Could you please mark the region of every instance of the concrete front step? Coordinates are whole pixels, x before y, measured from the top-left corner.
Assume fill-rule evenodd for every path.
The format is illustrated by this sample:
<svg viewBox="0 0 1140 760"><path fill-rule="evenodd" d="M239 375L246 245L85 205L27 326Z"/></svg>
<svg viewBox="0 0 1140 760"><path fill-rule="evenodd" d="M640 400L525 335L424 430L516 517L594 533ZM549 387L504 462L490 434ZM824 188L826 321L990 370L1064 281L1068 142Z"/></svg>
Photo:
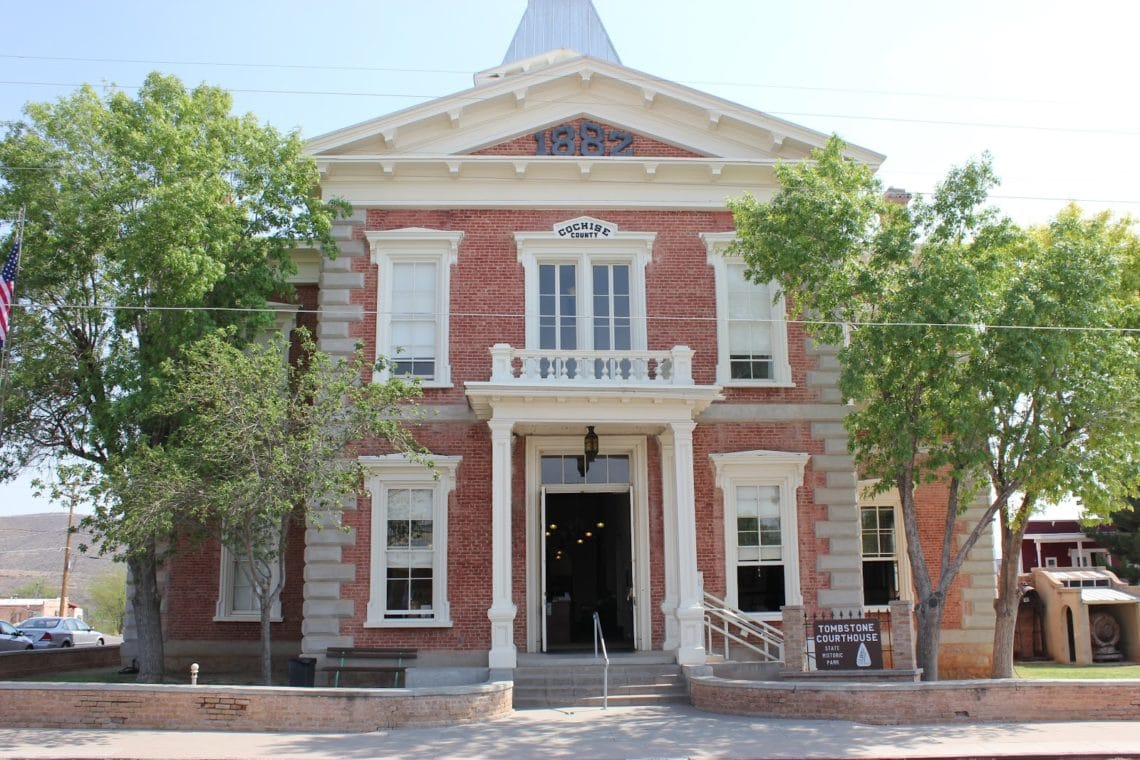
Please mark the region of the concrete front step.
<svg viewBox="0 0 1140 760"><path fill-rule="evenodd" d="M601 705L604 677L604 666L579 662L575 664L552 664L516 668L514 672L514 707L526 708ZM683 702L688 701L687 685L679 666L672 664L611 664L609 671L609 695L611 704L647 705Z"/></svg>

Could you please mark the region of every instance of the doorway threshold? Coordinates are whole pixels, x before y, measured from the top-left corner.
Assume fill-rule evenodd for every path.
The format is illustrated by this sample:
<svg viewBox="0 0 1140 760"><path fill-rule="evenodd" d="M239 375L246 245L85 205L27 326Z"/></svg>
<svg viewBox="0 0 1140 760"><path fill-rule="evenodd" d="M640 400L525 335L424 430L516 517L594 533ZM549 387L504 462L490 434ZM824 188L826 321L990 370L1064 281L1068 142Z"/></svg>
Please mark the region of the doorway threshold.
<svg viewBox="0 0 1140 760"><path fill-rule="evenodd" d="M589 664L595 661L593 650L577 652L523 653L517 653L517 665L521 667L560 664ZM608 653L611 665L616 664L644 665L657 664L675 664L676 656L673 651L621 651ZM600 652L596 662L602 662Z"/></svg>

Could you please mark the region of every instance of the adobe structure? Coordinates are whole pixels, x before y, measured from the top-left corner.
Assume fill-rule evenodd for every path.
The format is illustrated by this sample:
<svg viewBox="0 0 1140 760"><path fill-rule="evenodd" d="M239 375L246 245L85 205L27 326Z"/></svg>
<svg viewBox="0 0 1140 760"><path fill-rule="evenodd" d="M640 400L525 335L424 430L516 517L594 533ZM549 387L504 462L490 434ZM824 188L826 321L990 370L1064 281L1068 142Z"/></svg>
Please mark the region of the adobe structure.
<svg viewBox="0 0 1140 760"><path fill-rule="evenodd" d="M596 611L611 649L669 652L682 665L705 663L705 591L756 619L779 623L781 606L801 605L810 613L881 607L911 593L897 498L862 499L845 432L835 348L813 344L770 286L747 282L742 261L725 253L735 234L727 197L773 197L776 163L802 161L827 135L623 65L590 0L531 0L502 64L476 74L473 88L311 139L325 197L346 199L355 212L338 227L340 254L334 261L301 252L297 286L302 321L314 328L322 350L347 357L359 343L422 381L427 420L415 434L434 453L438 476L377 445L363 452L368 494L324 520L348 529L296 529L274 641L279 654L321 657L327 646L417 647L421 665L511 670L521 654L589 649ZM171 666L197 661L216 670L226 655L256 662L258 626L241 566L217 549L172 560L165 583L167 655ZM993 631L993 548L987 537L974 549L948 602L942 637L943 676L987 675ZM920 527L932 558L943 527L934 515ZM876 168L884 156L851 144L848 156Z"/></svg>

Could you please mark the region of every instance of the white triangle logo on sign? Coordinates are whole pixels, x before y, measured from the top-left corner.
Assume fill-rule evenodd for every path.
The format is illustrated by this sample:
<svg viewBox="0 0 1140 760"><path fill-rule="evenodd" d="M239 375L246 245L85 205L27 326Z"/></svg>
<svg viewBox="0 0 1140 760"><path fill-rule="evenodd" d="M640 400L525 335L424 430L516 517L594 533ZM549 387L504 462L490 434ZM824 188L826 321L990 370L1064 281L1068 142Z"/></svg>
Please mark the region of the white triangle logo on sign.
<svg viewBox="0 0 1140 760"><path fill-rule="evenodd" d="M861 668L870 667L871 663L871 658L868 650L866 647L865 643L860 643L856 658L856 665Z"/></svg>

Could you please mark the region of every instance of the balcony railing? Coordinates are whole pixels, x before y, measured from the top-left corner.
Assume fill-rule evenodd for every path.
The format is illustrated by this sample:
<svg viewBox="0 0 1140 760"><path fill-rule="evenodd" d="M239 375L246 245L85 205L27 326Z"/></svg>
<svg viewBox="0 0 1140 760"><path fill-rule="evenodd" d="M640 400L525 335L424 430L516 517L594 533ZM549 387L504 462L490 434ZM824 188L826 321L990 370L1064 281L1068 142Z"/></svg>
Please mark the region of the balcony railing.
<svg viewBox="0 0 1140 760"><path fill-rule="evenodd" d="M570 349L518 349L506 344L496 344L490 349L492 356L491 382L504 383L600 386L623 386L638 385L679 387L692 386L692 350L686 346L678 346L665 350L619 351L601 351Z"/></svg>

